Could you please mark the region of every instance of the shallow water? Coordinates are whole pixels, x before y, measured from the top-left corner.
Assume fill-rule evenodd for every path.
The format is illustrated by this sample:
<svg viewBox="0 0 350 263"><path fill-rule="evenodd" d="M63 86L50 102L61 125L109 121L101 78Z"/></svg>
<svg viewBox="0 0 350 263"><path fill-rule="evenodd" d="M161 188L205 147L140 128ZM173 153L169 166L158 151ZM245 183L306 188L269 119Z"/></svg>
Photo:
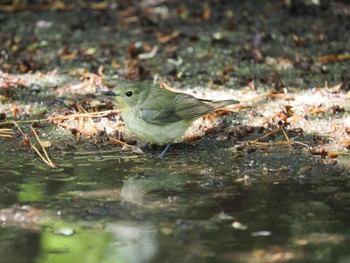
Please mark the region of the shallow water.
<svg viewBox="0 0 350 263"><path fill-rule="evenodd" d="M293 262L350 263L349 241L350 192L348 159L340 157L334 160L309 154L301 145L285 146L244 147L235 153L228 150L243 141L260 137L259 129L242 128L232 132L228 139L215 140L224 133L207 136L197 141L174 145L165 159L157 159L160 149L141 155L123 151L117 146L93 142L96 138L86 138L78 142L73 129L64 129L53 123L38 123L41 138L52 143L48 150L58 169L48 168L31 149L23 144L24 140L15 128L13 139L0 138L0 263L65 263L69 262L96 263L246 262L250 263ZM0 117L6 120L40 119L74 110L74 103L94 108L87 98L106 103L98 94L89 94L63 85L80 79L82 72L102 73L107 77L121 76L139 79L156 77L178 88L205 87L206 92L230 90L236 99L250 102L226 124L269 127L287 103L287 98L258 100L263 93L288 91L288 100L293 99L295 91L308 90L291 110L300 111L303 104L311 111L301 111L296 128L310 130L290 137L313 147L329 147L331 151L346 150L337 144L344 137L332 137L331 133L339 133L342 122L349 113L348 100L344 95L349 89L348 60L337 60L337 55L348 54L349 40L349 18L345 8L335 12L333 4L324 9L309 1L260 1L218 1L160 1L157 8L134 9L122 0L120 9L103 10L29 11L0 14L0 71L7 73L36 73L21 76L26 80L22 85L14 74L11 84L1 78ZM159 47L157 54L149 60L137 60L137 65L131 64L129 60L155 46ZM179 36L162 44L157 38L158 33L167 36L180 31ZM202 17L205 6L211 6L212 18L207 21ZM340 91L326 91L341 82L345 82ZM334 61L316 61L324 56L333 56ZM289 2L300 2L293 11ZM17 117L15 107L18 103L22 108ZM133 51L139 44L148 48ZM29 124L21 127L29 134ZM283 141L282 136L267 139ZM328 1L339 5L347 1ZM308 105L308 99L312 96L315 102ZM2 124L0 128L13 128ZM57 69L57 74L47 73ZM320 113L311 114L313 109Z"/></svg>
<svg viewBox="0 0 350 263"><path fill-rule="evenodd" d="M270 149L279 152L280 159L271 160L269 156L253 153L241 160L233 160L231 152L219 147L210 147L211 139L203 139L194 146L175 145L166 159L158 159L154 151L142 156L127 153L111 148L112 152L90 155L86 149L61 157L59 169L48 169L35 160L29 160L19 167L10 160L10 149L2 159L7 161L0 171L1 190L0 194L1 218L2 222L0 232L1 262L304 262L347 262L350 258L348 254L350 203L348 176L344 174L344 170L331 166L317 164L316 159L300 153L300 161L297 165L305 168L296 170L286 157L291 150Z"/></svg>

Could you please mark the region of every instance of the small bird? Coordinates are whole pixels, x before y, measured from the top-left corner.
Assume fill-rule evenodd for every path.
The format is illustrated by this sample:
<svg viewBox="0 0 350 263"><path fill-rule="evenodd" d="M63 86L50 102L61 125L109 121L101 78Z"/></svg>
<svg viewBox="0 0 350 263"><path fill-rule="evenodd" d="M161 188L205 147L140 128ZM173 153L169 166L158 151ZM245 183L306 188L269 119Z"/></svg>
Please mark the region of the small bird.
<svg viewBox="0 0 350 263"><path fill-rule="evenodd" d="M165 89L160 88L149 82L119 81L113 90L104 95L113 96L121 108L123 118L128 129L138 137L143 140L149 143L161 146L167 145L159 157L163 158L174 140L182 136L196 119L211 112L226 106L239 103L239 101L231 100L214 101L210 100L199 99L187 94L175 92Z"/></svg>

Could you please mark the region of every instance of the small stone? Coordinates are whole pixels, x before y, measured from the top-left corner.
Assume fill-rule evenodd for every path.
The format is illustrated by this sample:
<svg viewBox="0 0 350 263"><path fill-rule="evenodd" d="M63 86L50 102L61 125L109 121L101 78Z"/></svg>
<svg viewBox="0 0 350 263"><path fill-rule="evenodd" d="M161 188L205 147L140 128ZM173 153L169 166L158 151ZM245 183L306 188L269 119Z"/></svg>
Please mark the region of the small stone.
<svg viewBox="0 0 350 263"><path fill-rule="evenodd" d="M232 227L235 229L242 230L246 230L247 228L247 226L242 224L243 223L237 222L239 221L235 221L232 223Z"/></svg>
<svg viewBox="0 0 350 263"><path fill-rule="evenodd" d="M60 229L56 231L55 230L55 234L58 234L66 236L71 236L75 233L73 229L69 228L62 228Z"/></svg>

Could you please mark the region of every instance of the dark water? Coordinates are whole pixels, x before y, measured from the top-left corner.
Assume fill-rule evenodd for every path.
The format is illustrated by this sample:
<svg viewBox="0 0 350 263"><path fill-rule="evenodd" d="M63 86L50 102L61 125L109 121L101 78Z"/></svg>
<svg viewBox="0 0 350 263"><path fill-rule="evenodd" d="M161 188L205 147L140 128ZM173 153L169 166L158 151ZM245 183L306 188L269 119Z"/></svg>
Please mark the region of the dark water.
<svg viewBox="0 0 350 263"><path fill-rule="evenodd" d="M0 172L1 227L0 232L0 262L201 262L349 262L350 199L348 178L343 169L318 163L311 156L300 154L300 163L288 163L289 149L272 158L267 155L253 153L238 160L233 159L229 151L213 147L206 143L193 147L177 146L166 159L160 160L152 153L136 158L133 154L103 149L98 153L88 151L56 157L59 169L47 169L35 156L19 165L12 162L11 150L6 151Z"/></svg>

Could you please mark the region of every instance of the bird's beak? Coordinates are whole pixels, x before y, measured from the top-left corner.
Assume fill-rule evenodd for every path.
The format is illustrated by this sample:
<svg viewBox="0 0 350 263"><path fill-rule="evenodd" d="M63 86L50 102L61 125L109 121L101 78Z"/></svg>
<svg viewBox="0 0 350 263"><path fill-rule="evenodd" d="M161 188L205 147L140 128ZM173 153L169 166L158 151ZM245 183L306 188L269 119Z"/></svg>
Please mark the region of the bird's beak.
<svg viewBox="0 0 350 263"><path fill-rule="evenodd" d="M114 92L110 90L111 91L106 91L108 92L104 93L104 95L109 96L116 96L118 95Z"/></svg>

